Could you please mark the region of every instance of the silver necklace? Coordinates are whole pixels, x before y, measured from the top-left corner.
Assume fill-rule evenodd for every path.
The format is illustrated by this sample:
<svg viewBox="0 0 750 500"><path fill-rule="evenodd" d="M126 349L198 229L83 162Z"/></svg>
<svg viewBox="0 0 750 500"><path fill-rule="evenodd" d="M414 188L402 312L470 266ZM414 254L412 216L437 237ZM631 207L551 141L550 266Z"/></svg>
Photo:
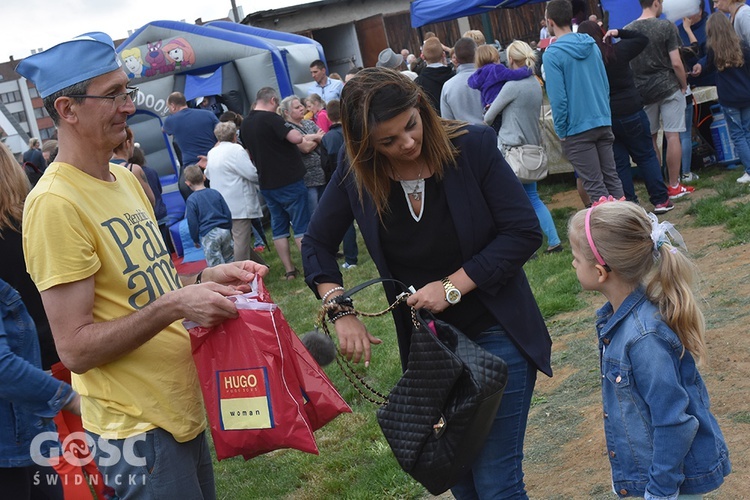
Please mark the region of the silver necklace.
<svg viewBox="0 0 750 500"><path fill-rule="evenodd" d="M424 180L422 177L424 167L424 163L422 163L416 180L404 180L396 169L393 170L401 185L405 193L415 201L420 201L424 192Z"/></svg>

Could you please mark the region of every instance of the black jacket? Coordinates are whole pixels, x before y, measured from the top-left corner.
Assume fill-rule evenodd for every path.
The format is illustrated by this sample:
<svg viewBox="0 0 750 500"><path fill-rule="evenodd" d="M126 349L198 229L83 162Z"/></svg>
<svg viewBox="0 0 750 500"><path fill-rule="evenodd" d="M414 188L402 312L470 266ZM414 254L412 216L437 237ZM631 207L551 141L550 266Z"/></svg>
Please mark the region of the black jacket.
<svg viewBox="0 0 750 500"><path fill-rule="evenodd" d="M452 140L460 152L456 167L445 166L443 184L460 245L464 270L478 287L473 291L521 350L540 371L551 376L551 339L522 267L543 241L537 217L521 184L498 150L496 136L492 128L481 126L466 126L469 132ZM355 218L365 243L381 277L392 278L380 241L378 216L371 198L365 194L360 203L354 178L346 161L342 161L331 179L314 213L302 242L302 256L306 282L317 295L317 283L344 283L335 255L344 234ZM402 363L405 368L408 357L411 323L407 308L397 308L393 313L396 326ZM392 304L397 292L391 284L384 284L386 295Z"/></svg>
<svg viewBox="0 0 750 500"><path fill-rule="evenodd" d="M640 54L649 43L648 37L637 32L620 28L618 33L621 40L614 45L614 59L605 62L605 67L610 86L610 104L612 116L626 116L634 114L643 109L643 100L635 84L633 73L629 66L630 61Z"/></svg>

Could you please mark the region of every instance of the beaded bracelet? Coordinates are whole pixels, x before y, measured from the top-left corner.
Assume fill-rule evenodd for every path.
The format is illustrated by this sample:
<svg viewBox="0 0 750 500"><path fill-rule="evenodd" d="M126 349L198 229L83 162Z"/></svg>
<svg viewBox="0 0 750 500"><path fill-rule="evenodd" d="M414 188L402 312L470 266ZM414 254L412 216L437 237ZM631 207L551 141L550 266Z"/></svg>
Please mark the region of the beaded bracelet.
<svg viewBox="0 0 750 500"><path fill-rule="evenodd" d="M331 289L326 292L321 299L323 304L327 303L326 302L326 300L333 292L340 291L345 291L344 287L342 286L338 286L336 287Z"/></svg>
<svg viewBox="0 0 750 500"><path fill-rule="evenodd" d="M334 316L329 318L330 323L334 323L339 319L345 316L350 315L356 315L356 313L353 309L351 310L347 310L340 312Z"/></svg>
<svg viewBox="0 0 750 500"><path fill-rule="evenodd" d="M353 305L344 305L330 302L325 305L326 312L329 319L330 320L335 317L342 312L349 311L354 311Z"/></svg>

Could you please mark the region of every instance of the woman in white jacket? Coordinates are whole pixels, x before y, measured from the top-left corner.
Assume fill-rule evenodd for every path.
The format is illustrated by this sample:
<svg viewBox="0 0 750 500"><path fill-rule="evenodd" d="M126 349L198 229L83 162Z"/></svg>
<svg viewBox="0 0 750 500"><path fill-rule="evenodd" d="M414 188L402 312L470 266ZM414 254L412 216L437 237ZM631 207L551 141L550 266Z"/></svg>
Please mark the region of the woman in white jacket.
<svg viewBox="0 0 750 500"><path fill-rule="evenodd" d="M234 244L234 261L251 260L265 264L262 258L253 250L252 243L254 224L259 234L264 235L261 219L263 215L259 199L258 173L246 150L236 142L236 125L232 122L220 122L213 131L219 142L208 153L205 174L211 183L210 187L220 192L226 201L232 215L232 233Z"/></svg>

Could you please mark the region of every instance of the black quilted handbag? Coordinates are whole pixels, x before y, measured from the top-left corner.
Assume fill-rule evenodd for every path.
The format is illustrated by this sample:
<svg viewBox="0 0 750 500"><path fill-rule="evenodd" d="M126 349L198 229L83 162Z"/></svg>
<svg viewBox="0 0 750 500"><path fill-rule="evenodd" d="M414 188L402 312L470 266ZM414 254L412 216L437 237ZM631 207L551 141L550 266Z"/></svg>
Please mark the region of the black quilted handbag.
<svg viewBox="0 0 750 500"><path fill-rule="evenodd" d="M378 422L400 466L434 495L439 495L453 486L467 474L483 445L495 418L507 381L507 365L502 359L490 353L472 341L456 328L440 320L426 320L423 314L412 310L414 326L406 369L402 377L386 398L385 404L377 410ZM344 293L342 300L351 302L351 294L370 284L381 280L373 280ZM401 294L397 302L384 312L389 311L409 295ZM360 379L361 384L372 390Z"/></svg>

